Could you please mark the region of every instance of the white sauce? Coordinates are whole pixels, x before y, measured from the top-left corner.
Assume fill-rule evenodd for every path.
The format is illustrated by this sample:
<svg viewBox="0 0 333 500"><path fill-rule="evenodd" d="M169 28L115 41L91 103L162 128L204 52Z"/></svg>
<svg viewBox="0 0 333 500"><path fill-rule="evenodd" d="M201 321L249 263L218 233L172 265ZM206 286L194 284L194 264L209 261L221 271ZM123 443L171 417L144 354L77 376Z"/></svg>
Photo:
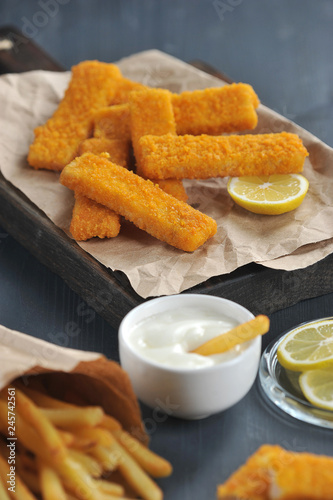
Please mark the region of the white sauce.
<svg viewBox="0 0 333 500"><path fill-rule="evenodd" d="M212 338L228 331L239 323L235 320L211 310L201 309L183 308L157 314L149 317L135 325L126 337L131 347L143 357L156 363L180 369L188 369L208 367L236 357L245 347L238 346L222 354L203 356L189 352Z"/></svg>

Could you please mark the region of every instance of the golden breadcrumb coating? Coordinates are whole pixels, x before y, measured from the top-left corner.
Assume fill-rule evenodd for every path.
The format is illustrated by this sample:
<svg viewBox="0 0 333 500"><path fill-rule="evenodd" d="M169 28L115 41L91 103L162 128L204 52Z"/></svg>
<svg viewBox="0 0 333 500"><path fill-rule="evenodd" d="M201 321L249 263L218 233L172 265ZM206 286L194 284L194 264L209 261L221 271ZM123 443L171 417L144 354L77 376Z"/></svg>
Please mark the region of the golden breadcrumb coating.
<svg viewBox="0 0 333 500"><path fill-rule="evenodd" d="M119 105L114 105L103 108L94 113L93 117L94 127L93 135L98 138L102 137L112 139L131 140L130 119L130 109L128 104L123 104Z"/></svg>
<svg viewBox="0 0 333 500"><path fill-rule="evenodd" d="M127 103L131 92L144 90L150 88L142 84L123 77L118 82L115 93L110 104L115 105Z"/></svg>
<svg viewBox="0 0 333 500"><path fill-rule="evenodd" d="M87 197L79 194L75 194L75 201L70 228L70 231L74 239L78 241L84 241L94 237L105 238L111 238L117 236L120 230L120 217L115 212Z"/></svg>
<svg viewBox="0 0 333 500"><path fill-rule="evenodd" d="M140 152L139 139L143 136L149 134L158 135L171 134L176 135L176 126L174 118L171 99L172 95L170 91L162 89L146 89L146 90L132 93L129 99L132 143L136 162L136 173L141 176L140 161L141 156ZM168 193L183 201L187 201L187 195L184 187L181 181L171 179L164 182L161 188ZM148 176L143 176L149 178L156 183L160 184L155 178Z"/></svg>
<svg viewBox="0 0 333 500"><path fill-rule="evenodd" d="M76 194L70 229L71 233L75 240L82 241L95 237L104 238L109 238L117 236L120 230L120 216L113 211L102 205L84 196ZM129 159L130 149L130 145L129 141L116 139L96 138L90 138L81 143L79 149L79 155L89 152L93 153L97 155L106 152L109 154L109 159L120 166L127 167Z"/></svg>
<svg viewBox="0 0 333 500"><path fill-rule="evenodd" d="M213 177L266 175L277 174L296 173L302 171L305 158L308 153L301 140L296 134L283 132L274 134L211 136L206 135L196 136L191 135L177 136L170 134L159 136L146 135L140 139L141 169L142 175L151 178L160 179L177 178L204 179Z"/></svg>
<svg viewBox="0 0 333 500"><path fill-rule="evenodd" d="M179 135L190 134L194 135L205 134L216 135L228 132L234 132L253 129L256 127L258 120L256 109L259 105L259 99L251 86L243 83L234 83L222 87L203 89L205 90L186 91L178 95L173 94L172 99L173 109L177 126L177 132Z"/></svg>
<svg viewBox="0 0 333 500"><path fill-rule="evenodd" d="M35 138L29 150L28 161L31 166L37 169L47 169L59 171L73 159L77 153L80 142L89 137L92 131L92 113L98 109L109 104L115 92L115 82L122 77L117 66L96 61L85 61L72 68L72 76L65 94L53 116L43 125L35 129Z"/></svg>
<svg viewBox="0 0 333 500"><path fill-rule="evenodd" d="M63 169L60 178L60 182L77 193L89 197L113 210L153 236L177 248L191 252L196 249L216 233L217 227L216 222L210 217L169 195L150 181L144 179L130 171L111 162L104 157L87 153L82 156L78 157Z"/></svg>
<svg viewBox="0 0 333 500"><path fill-rule="evenodd" d="M217 497L220 500L232 499L239 500L331 500L333 488L333 458L304 452L300 453L288 451L277 445L263 445L248 459L246 463L233 473L225 483L218 486Z"/></svg>
<svg viewBox="0 0 333 500"><path fill-rule="evenodd" d="M167 179L169 180L152 180L152 183L153 182L159 186L162 190L178 199L179 200L185 202L187 202L188 198L188 196L181 180L171 179Z"/></svg>
<svg viewBox="0 0 333 500"><path fill-rule="evenodd" d="M104 152L109 153L111 161L123 167L127 167L129 163L130 153L130 142L126 140L101 138L93 138L87 139L81 143L80 142L78 153L79 156L87 152L90 152L94 154L98 155Z"/></svg>
<svg viewBox="0 0 333 500"><path fill-rule="evenodd" d="M95 237L104 238L109 238L117 236L120 230L120 216L113 211L86 197L76 195L75 201L70 229L71 233L75 240L82 241ZM84 141L80 144L79 151L79 155L89 152L98 155L106 151L109 155L108 159L114 163L127 168L129 164L130 148L130 144L127 140L113 139L107 139L102 138L91 138ZM164 191L182 201L187 201L187 195L182 183L177 180L162 181L156 182Z"/></svg>
<svg viewBox="0 0 333 500"><path fill-rule="evenodd" d="M130 108L131 130L132 143L137 164L137 173L141 176L140 167L140 162L141 156L140 152L139 139L146 135L160 136L166 134L171 134L176 135L176 127L171 100L172 94L170 91L162 89L148 89L143 91L131 93L129 98Z"/></svg>

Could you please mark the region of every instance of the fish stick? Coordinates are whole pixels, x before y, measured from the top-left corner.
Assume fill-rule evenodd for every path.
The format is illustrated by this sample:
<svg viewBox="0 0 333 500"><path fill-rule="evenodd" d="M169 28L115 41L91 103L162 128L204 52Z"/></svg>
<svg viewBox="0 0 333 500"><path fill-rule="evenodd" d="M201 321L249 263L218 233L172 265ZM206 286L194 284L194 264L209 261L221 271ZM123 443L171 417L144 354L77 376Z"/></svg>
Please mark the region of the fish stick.
<svg viewBox="0 0 333 500"><path fill-rule="evenodd" d="M130 157L130 145L129 141L125 140L117 139L111 139L99 137L100 138L90 138L80 143L78 153L79 156L87 152L90 152L97 155L105 152L109 153L111 160L115 163L121 166L126 167L128 166Z"/></svg>
<svg viewBox="0 0 333 500"><path fill-rule="evenodd" d="M105 238L110 238L115 237L119 234L120 228L120 216L113 211L102 205L82 195L75 193L75 200L70 227L70 231L74 239L78 241L85 241L94 237ZM100 138L92 138L84 141L80 144L79 151L79 155L89 152L97 155L106 152L109 154L108 158L115 163L124 167L127 167L129 159L129 142L125 140Z"/></svg>
<svg viewBox="0 0 333 500"><path fill-rule="evenodd" d="M107 152L110 160L119 165L124 167L128 167L130 162L131 142L129 115L129 107L125 105L114 105L102 108L93 114L94 137L85 140L80 144L78 152L79 155L89 152L96 154ZM94 237L105 238L110 238L115 237L119 234L120 228L120 216L113 211L102 205L84 196L76 194L70 227L70 231L73 237L78 241L85 241Z"/></svg>
<svg viewBox="0 0 333 500"><path fill-rule="evenodd" d="M121 73L117 66L96 61L85 61L72 68L72 77L64 96L52 117L43 125L35 129L35 138L29 150L28 159L29 164L36 169L47 169L59 171L73 159L77 153L79 144L92 133L92 113L98 109L109 104L115 94L115 82L121 78Z"/></svg>
<svg viewBox="0 0 333 500"><path fill-rule="evenodd" d="M119 234L120 228L120 216L113 211L91 199L78 193L75 193L75 200L70 227L70 231L74 239L78 241L85 241L94 237L105 238L110 238L115 237Z"/></svg>
<svg viewBox="0 0 333 500"><path fill-rule="evenodd" d="M137 172L140 176L141 157L139 141L143 136L148 135L161 136L167 134L176 136L176 126L171 99L173 94L168 90L162 89L149 89L143 91L131 93L129 100L130 106L131 132L132 142L135 156L137 163Z"/></svg>
<svg viewBox="0 0 333 500"><path fill-rule="evenodd" d="M177 134L182 135L188 134L195 135L204 134L213 135L254 129L256 127L258 120L256 109L259 105L259 99L252 87L248 84L240 83L234 83L220 87L208 88L203 90L187 91L178 94L172 94L172 103L177 129Z"/></svg>
<svg viewBox="0 0 333 500"><path fill-rule="evenodd" d="M296 173L302 171L305 158L308 153L301 140L296 134L283 132L274 134L211 136L206 135L196 136L191 135L177 136L170 134L162 136L144 136L139 140L141 148L141 174L149 178L162 179L176 178L203 179L230 176L235 177L246 176Z"/></svg>
<svg viewBox="0 0 333 500"><path fill-rule="evenodd" d="M94 129L93 135L97 138L122 139L123 140L131 141L130 114L130 109L128 104L121 104L117 105L113 105L102 108L94 113L93 117Z"/></svg>
<svg viewBox="0 0 333 500"><path fill-rule="evenodd" d="M217 494L218 500L222 500L231 498L235 499L268 500L328 500L332 499L333 483L333 458L304 452L299 453L288 451L277 445L263 445L223 484L218 486Z"/></svg>
<svg viewBox="0 0 333 500"><path fill-rule="evenodd" d="M77 193L86 196L115 211L151 235L179 249L190 252L194 251L216 233L217 227L215 220L171 196L166 193L150 181L146 180L130 171L111 162L105 157L87 153L82 156L78 157L64 168L60 176L60 182Z"/></svg>
<svg viewBox="0 0 333 500"><path fill-rule="evenodd" d="M181 181L175 179L161 180L157 180L155 179L151 181L156 184L164 191L169 194L173 196L177 199L184 202L187 202L188 198L188 196Z"/></svg>
<svg viewBox="0 0 333 500"><path fill-rule="evenodd" d="M160 121L158 132L151 131L156 128L156 118L149 116L145 118L145 125L141 122L139 132L137 122L137 116L133 117L136 122L136 135L162 135L166 133L176 133L180 135L190 134L195 135L204 134L215 135L227 132L235 132L255 128L258 118L255 110L260 102L252 87L248 84L239 83L200 90L182 92L181 94L166 94L167 98L157 89L149 89L143 86L141 90L151 90L141 96L150 99L154 96L160 97L160 103L159 114L164 108L168 123L165 129ZM130 134L130 114L128 102L130 94L123 89L123 104L116 106L107 107L97 111L94 116L95 128L94 137L114 135L119 130L122 135ZM151 104L140 104L140 96L133 97L132 103L137 99L140 108L137 112L143 121L142 113L144 108L148 111ZM117 116L121 117L121 123L115 127L113 121ZM169 100L170 96L176 129L174 129ZM120 79L117 88L121 86L124 79ZM119 99L115 96L112 104ZM130 91L140 89L134 87ZM164 100L163 109L161 104Z"/></svg>
<svg viewBox="0 0 333 500"><path fill-rule="evenodd" d="M131 92L135 91L139 91L148 89L149 87L137 82L122 77L118 82L114 96L113 96L111 104L114 105L118 105L123 104L128 102L129 96Z"/></svg>
<svg viewBox="0 0 333 500"><path fill-rule="evenodd" d="M162 89L146 89L145 91L135 92L131 94L129 99L132 143L137 167L136 173L145 177L150 178L153 182L157 182L154 177L144 176L142 175L141 166L141 154L139 142L140 138L148 134L157 135L171 134L176 135L176 127L171 100L172 94L170 91ZM183 201L187 201L187 195L184 187L181 181L172 181L167 180L163 185L162 189L168 193Z"/></svg>
<svg viewBox="0 0 333 500"><path fill-rule="evenodd" d="M97 111L94 115L94 137L101 139L105 138L131 140L130 119L130 109L129 104L122 104L103 108ZM154 182L160 186L164 191L178 199L185 202L189 199L181 181L177 180L155 180ZM83 148L78 151L80 155L88 151L98 154L102 152L99 147L95 150L90 149L83 149L93 143L91 138L82 143ZM122 166L126 166L119 162L110 149L106 147L105 151L110 153L110 160Z"/></svg>

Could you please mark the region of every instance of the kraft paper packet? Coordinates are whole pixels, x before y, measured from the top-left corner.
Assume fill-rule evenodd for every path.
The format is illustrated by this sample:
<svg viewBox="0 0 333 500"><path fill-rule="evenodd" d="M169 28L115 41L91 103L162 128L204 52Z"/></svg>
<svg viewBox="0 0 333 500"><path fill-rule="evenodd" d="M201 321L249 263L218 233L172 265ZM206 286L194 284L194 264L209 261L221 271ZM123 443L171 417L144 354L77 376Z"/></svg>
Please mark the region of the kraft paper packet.
<svg viewBox="0 0 333 500"><path fill-rule="evenodd" d="M28 383L29 375L38 375L44 386L48 388L48 393L63 399L69 389L81 400L86 404L102 406L105 412L117 418L125 429L129 431L144 442L148 440L142 424L139 406L127 374L118 363L108 360L101 354L62 347L17 331L12 330L0 325L0 391L18 377L23 377L23 383Z"/></svg>
<svg viewBox="0 0 333 500"><path fill-rule="evenodd" d="M227 179L213 179L202 181L184 181L191 205L217 220L218 233L193 253L185 253L157 240L125 221L117 238L106 240L97 239L77 243L107 268L124 271L134 289L142 298L180 293L214 276L226 274L250 262L257 262L269 267L292 270L315 263L333 251L333 150L313 135L265 106L261 104L258 110L259 121L257 128L250 133L274 133L285 131L297 133L302 139L310 155L305 161L304 172L310 183L310 189L302 205L296 211L276 216L266 216L253 214L234 204L227 192ZM73 193L58 183L58 173L31 169L26 161L29 146L34 138L33 129L47 120L55 110L69 82L70 72L59 73L34 71L23 74L5 75L0 78L0 99L2 110L0 118L1 133L0 144L0 168L4 177L18 188L32 201L58 226L68 234L73 204ZM224 82L158 50L150 50L123 59L117 63L124 76L150 86L167 88L176 93L202 88L221 86Z"/></svg>

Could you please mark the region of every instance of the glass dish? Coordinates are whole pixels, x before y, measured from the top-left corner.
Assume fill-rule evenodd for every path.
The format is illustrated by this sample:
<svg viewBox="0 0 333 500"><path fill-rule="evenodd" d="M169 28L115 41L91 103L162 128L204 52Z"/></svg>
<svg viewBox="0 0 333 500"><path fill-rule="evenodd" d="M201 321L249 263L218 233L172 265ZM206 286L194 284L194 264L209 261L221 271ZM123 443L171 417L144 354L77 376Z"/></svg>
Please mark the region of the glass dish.
<svg viewBox="0 0 333 500"><path fill-rule="evenodd" d="M259 367L259 380L260 386L266 398L274 405L284 412L298 420L324 428L333 429L333 411L318 408L314 406L303 396L298 380L300 373L288 370L281 366L277 358L277 350L279 345L287 334L295 329L307 324L315 323L322 320L331 320L333 324L333 318L323 318L316 320L300 324L286 332L269 344L262 355Z"/></svg>

